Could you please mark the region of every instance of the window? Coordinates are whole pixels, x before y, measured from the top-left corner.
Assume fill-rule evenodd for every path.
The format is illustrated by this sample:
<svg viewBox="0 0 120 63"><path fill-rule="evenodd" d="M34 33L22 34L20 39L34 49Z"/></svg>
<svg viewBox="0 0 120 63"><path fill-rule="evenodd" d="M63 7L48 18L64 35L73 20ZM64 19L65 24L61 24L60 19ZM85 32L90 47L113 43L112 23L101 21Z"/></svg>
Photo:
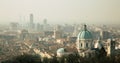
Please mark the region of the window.
<svg viewBox="0 0 120 63"><path fill-rule="evenodd" d="M88 47L88 43L86 43L86 47Z"/></svg>
<svg viewBox="0 0 120 63"><path fill-rule="evenodd" d="M81 46L82 48L82 44L81 42Z"/></svg>

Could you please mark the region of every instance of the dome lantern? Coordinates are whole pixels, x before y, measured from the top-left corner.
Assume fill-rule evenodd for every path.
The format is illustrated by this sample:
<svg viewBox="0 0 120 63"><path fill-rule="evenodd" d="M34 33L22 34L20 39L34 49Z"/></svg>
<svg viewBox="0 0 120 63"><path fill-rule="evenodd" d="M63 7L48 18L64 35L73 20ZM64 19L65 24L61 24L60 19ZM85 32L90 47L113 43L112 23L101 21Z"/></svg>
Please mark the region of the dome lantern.
<svg viewBox="0 0 120 63"><path fill-rule="evenodd" d="M87 30L87 25L84 25L84 26L83 30L79 32L78 37L78 39L92 39L92 35L90 31Z"/></svg>
<svg viewBox="0 0 120 63"><path fill-rule="evenodd" d="M84 31L87 31L87 27L88 26L84 25Z"/></svg>

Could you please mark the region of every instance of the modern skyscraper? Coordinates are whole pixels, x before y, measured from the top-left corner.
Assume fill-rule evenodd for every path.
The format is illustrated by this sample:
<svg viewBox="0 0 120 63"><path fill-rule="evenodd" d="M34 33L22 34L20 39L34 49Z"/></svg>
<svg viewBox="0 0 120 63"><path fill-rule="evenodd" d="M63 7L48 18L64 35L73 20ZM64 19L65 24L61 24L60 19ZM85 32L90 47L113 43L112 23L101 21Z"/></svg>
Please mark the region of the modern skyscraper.
<svg viewBox="0 0 120 63"><path fill-rule="evenodd" d="M32 25L33 21L33 14L30 14L30 22Z"/></svg>
<svg viewBox="0 0 120 63"><path fill-rule="evenodd" d="M110 33L107 31L100 31L100 35L103 40L106 39L110 38Z"/></svg>
<svg viewBox="0 0 120 63"><path fill-rule="evenodd" d="M44 25L48 24L47 23L47 19L44 19L43 22Z"/></svg>
<svg viewBox="0 0 120 63"><path fill-rule="evenodd" d="M18 30L19 26L19 23L15 22L11 22L10 25L10 29L13 30Z"/></svg>
<svg viewBox="0 0 120 63"><path fill-rule="evenodd" d="M30 29L33 29L34 27L33 19L34 21L33 17L34 19L33 14L30 14L30 25L29 23L30 27L29 25Z"/></svg>

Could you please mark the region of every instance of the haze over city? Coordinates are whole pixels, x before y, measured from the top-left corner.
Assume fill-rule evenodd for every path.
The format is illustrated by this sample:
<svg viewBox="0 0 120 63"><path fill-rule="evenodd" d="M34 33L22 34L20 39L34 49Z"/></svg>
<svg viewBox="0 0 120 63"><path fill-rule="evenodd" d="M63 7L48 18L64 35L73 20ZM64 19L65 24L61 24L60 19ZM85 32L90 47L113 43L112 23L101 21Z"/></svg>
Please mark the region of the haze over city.
<svg viewBox="0 0 120 63"><path fill-rule="evenodd" d="M0 63L120 63L120 22L120 0L0 0Z"/></svg>
<svg viewBox="0 0 120 63"><path fill-rule="evenodd" d="M120 0L0 0L0 23L7 24L10 22L23 22L21 23L28 22L29 20L29 14L32 13L33 13L34 17L34 22L37 22L42 23L43 20L46 19L48 20L48 23L55 24L61 23L60 24L66 23L70 24L77 23L82 23L99 24L119 24L120 20L120 4Z"/></svg>

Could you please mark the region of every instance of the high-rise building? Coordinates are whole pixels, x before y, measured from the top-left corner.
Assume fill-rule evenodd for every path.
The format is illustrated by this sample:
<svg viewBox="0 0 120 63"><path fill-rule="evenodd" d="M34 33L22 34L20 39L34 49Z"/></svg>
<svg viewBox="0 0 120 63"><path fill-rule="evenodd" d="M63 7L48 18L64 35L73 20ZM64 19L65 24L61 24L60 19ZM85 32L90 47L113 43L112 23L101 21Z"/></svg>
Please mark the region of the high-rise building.
<svg viewBox="0 0 120 63"><path fill-rule="evenodd" d="M57 24L54 28L54 32L53 30L54 34L54 38L56 39L58 39L62 38L62 34L63 34L60 26L58 25Z"/></svg>
<svg viewBox="0 0 120 63"><path fill-rule="evenodd" d="M43 22L44 25L48 24L47 23L47 19L44 19Z"/></svg>
<svg viewBox="0 0 120 63"><path fill-rule="evenodd" d="M101 30L100 35L103 40L106 39L110 38L110 33L107 31L102 31Z"/></svg>
<svg viewBox="0 0 120 63"><path fill-rule="evenodd" d="M47 19L44 19L43 22L43 31L52 31L52 29L51 25L47 23Z"/></svg>
<svg viewBox="0 0 120 63"><path fill-rule="evenodd" d="M37 23L36 28L37 31L40 31L40 25L41 24Z"/></svg>
<svg viewBox="0 0 120 63"><path fill-rule="evenodd" d="M30 23L29 26L31 30L32 28L33 30L34 26L33 20L34 21L33 17L34 19L33 14L30 14Z"/></svg>
<svg viewBox="0 0 120 63"><path fill-rule="evenodd" d="M10 23L10 29L13 30L18 30L19 26L19 23L15 22L11 22L13 23Z"/></svg>
<svg viewBox="0 0 120 63"><path fill-rule="evenodd" d="M30 22L32 25L33 21L33 14L30 14Z"/></svg>

